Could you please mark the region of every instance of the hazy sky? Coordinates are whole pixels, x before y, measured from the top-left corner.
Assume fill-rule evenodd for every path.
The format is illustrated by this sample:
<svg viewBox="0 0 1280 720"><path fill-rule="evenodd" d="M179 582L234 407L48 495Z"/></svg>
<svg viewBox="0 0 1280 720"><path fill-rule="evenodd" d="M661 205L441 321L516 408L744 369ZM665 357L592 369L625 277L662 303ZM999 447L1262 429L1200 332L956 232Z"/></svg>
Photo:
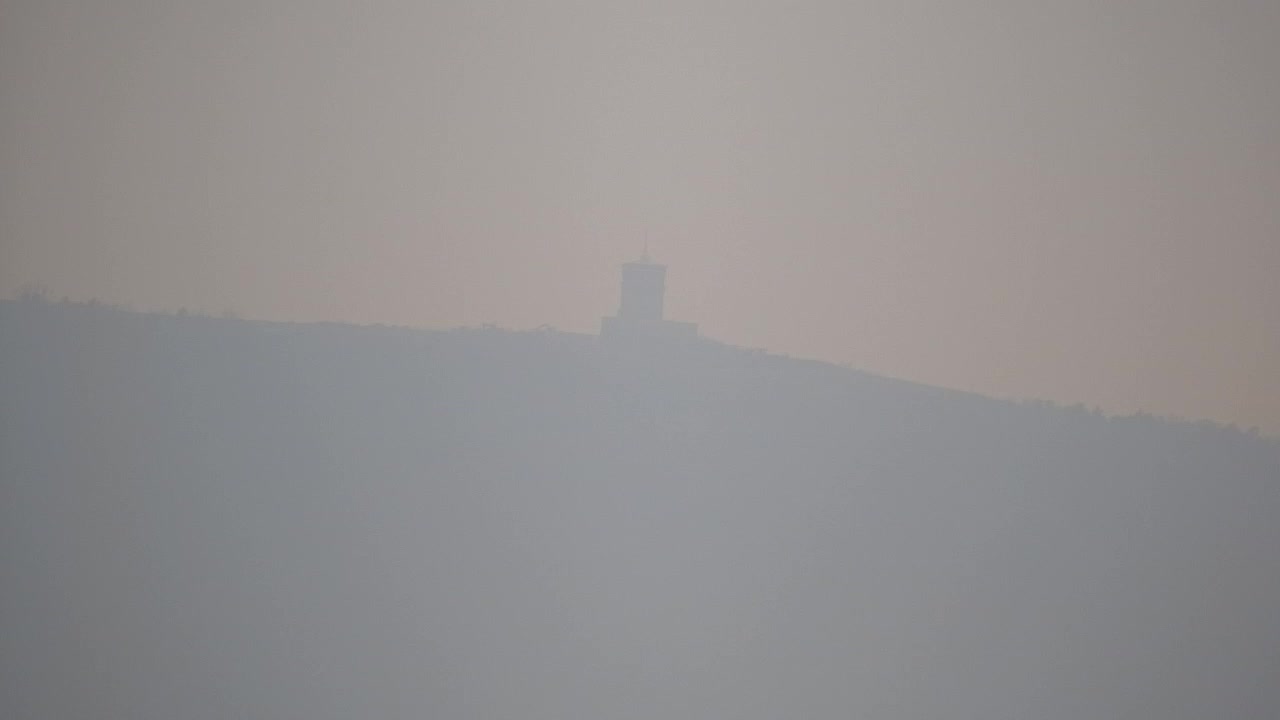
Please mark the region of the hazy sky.
<svg viewBox="0 0 1280 720"><path fill-rule="evenodd" d="M95 297L148 309L236 310L246 317L438 326L484 323L590 331L617 305L617 265L638 255L645 238L670 269L668 313L728 342L840 362L899 377L989 393L1232 421L1280 432L1280 3L1270 0L1063 2L878 0L871 2L441 2L0 0L0 293L42 283L54 296Z"/></svg>

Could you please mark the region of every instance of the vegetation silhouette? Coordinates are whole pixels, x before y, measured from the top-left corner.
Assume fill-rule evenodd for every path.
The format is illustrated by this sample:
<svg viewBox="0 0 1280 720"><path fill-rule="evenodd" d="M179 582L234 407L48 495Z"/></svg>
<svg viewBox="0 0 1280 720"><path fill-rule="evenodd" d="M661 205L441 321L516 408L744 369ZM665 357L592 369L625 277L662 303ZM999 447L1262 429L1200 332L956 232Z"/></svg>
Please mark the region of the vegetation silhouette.
<svg viewBox="0 0 1280 720"><path fill-rule="evenodd" d="M1 708L7 717L115 718L588 717L1036 717L1239 718L1276 705L1275 648L1280 646L1280 443L1232 427L992 399L706 341L614 345L545 327L523 333L490 327L438 331L131 312L98 303L49 302L40 294L0 303L0 531Z"/></svg>

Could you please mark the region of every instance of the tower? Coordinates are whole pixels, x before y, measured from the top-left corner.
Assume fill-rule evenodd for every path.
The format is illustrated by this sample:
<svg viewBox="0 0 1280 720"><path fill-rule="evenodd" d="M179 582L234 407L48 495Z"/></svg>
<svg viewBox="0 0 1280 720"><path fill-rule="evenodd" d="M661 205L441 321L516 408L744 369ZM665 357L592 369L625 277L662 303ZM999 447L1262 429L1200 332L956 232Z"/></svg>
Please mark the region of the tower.
<svg viewBox="0 0 1280 720"><path fill-rule="evenodd" d="M675 322L664 319L664 303L666 266L651 261L647 250L639 260L625 263L621 266L621 287L619 308L616 316L603 318L601 329L601 337L609 341L650 343L661 343L669 340L697 338L697 326L692 323Z"/></svg>
<svg viewBox="0 0 1280 720"><path fill-rule="evenodd" d="M645 322L657 322L662 320L665 288L666 266L651 262L646 253L640 260L623 264L622 268L620 305L617 317L626 321Z"/></svg>

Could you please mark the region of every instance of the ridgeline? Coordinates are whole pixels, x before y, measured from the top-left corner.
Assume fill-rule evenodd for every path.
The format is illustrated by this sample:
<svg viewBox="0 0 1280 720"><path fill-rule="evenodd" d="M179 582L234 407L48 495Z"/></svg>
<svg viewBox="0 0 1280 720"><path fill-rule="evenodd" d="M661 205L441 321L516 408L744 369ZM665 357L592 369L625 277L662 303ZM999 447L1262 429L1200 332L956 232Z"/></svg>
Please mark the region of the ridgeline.
<svg viewBox="0 0 1280 720"><path fill-rule="evenodd" d="M1276 704L1280 640L1280 442L1232 428L985 398L699 340L625 345L558 331L424 330L135 313L98 305L23 300L0 302L0 660L0 714L12 718L411 718L698 718L1148 718L1163 720L1242 717Z"/></svg>

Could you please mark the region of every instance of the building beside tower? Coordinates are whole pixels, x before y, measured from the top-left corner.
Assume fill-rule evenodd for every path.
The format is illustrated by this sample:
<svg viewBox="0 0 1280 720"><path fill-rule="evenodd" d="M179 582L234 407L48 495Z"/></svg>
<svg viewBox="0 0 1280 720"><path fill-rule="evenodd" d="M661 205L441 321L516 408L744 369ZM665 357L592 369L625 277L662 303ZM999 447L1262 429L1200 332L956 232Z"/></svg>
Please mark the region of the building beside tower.
<svg viewBox="0 0 1280 720"><path fill-rule="evenodd" d="M657 341L676 338L693 338L697 336L697 324L665 320L663 316L666 272L666 266L653 262L646 252L639 260L622 264L620 303L616 316L602 318L601 338L612 341Z"/></svg>

